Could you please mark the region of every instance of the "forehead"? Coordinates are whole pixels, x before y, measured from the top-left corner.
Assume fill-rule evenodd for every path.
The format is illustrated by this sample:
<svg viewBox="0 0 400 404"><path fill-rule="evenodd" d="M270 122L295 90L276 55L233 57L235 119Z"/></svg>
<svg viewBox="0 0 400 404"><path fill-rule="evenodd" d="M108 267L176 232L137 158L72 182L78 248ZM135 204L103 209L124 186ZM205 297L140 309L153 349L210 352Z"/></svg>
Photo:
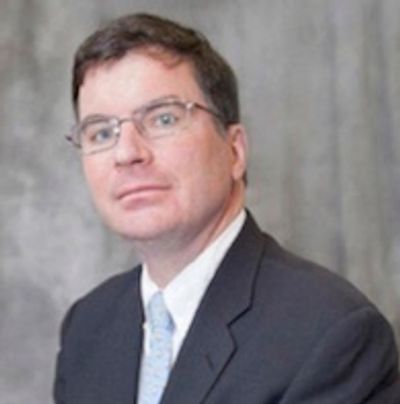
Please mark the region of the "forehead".
<svg viewBox="0 0 400 404"><path fill-rule="evenodd" d="M194 70L190 62L180 58L169 56L162 57L142 52L136 53L128 54L119 60L91 67L87 70L79 92L78 105L78 112L81 117L90 113L119 113L128 111L117 111L126 107L133 108L138 107L157 98L168 96L174 96L182 99L201 102L206 100L195 78Z"/></svg>

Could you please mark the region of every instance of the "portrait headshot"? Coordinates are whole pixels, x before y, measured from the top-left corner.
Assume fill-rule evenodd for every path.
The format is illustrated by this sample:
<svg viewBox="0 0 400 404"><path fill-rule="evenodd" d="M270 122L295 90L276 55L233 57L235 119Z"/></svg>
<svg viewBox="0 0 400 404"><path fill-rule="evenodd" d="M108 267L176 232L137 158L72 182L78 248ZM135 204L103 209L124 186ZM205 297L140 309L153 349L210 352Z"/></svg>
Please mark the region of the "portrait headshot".
<svg viewBox="0 0 400 404"><path fill-rule="evenodd" d="M400 5L392 1L285 2L274 0L244 6L240 1L215 3L174 1L168 10L156 1L95 6L91 3L56 10L47 5L27 7L8 6L8 15L24 21L24 12L33 18L18 41L13 36L14 24L4 25L5 66L17 68L4 83L2 121L7 135L2 138L3 187L1 348L4 353L0 377L4 403L113 404L400 404L399 346L400 336L400 218L398 214L400 154L398 131L400 120L399 50L400 25L394 16ZM54 20L46 24L44 11Z"/></svg>

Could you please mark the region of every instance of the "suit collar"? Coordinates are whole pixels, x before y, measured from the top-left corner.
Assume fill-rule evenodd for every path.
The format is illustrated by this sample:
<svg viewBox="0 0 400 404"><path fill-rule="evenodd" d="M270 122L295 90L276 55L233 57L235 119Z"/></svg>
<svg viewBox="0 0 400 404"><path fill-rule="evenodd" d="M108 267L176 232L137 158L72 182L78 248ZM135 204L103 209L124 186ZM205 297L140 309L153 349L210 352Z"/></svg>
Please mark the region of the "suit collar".
<svg viewBox="0 0 400 404"><path fill-rule="evenodd" d="M236 344L229 327L242 316L251 306L255 280L260 260L265 244L265 240L249 212L245 225L223 260L202 301L184 342L172 372L161 404L185 404L189 402L195 404L201 403L215 382L222 371L234 354L236 349Z"/></svg>

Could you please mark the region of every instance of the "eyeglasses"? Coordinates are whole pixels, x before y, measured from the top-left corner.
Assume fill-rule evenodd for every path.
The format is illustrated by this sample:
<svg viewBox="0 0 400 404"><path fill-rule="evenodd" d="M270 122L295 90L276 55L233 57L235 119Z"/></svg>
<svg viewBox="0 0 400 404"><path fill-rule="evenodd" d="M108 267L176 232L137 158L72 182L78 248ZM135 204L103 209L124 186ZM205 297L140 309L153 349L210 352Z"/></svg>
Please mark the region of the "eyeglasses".
<svg viewBox="0 0 400 404"><path fill-rule="evenodd" d="M174 135L187 128L191 121L194 110L198 109L211 114L222 122L221 116L218 113L211 109L195 102L189 101L185 102L179 100L173 99L171 100L162 100L154 101L135 110L130 117L120 118L113 116L96 115L88 117L73 127L70 135L66 136L67 140L77 147L81 149L82 153L86 155L97 153L113 148L117 143L121 133L121 125L126 122L133 122L137 130L144 138L151 139L161 138Z"/></svg>

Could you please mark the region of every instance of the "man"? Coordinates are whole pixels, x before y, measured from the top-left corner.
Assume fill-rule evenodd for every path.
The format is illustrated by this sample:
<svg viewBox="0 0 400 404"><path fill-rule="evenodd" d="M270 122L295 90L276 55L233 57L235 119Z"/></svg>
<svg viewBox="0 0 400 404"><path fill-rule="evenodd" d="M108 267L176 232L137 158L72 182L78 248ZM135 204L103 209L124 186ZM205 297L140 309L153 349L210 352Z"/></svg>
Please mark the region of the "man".
<svg viewBox="0 0 400 404"><path fill-rule="evenodd" d="M55 387L55 401L59 404L145 404L150 403L177 404L328 404L399 403L397 352L391 328L374 306L349 284L331 273L285 251L270 237L260 231L249 212L244 209L247 148L246 132L240 121L235 77L231 69L202 36L192 30L155 16L139 14L119 18L87 39L76 53L73 74L73 102L78 122L69 139L81 149L84 172L98 210L110 228L131 242L144 264L130 272L114 277L75 304L64 321Z"/></svg>

